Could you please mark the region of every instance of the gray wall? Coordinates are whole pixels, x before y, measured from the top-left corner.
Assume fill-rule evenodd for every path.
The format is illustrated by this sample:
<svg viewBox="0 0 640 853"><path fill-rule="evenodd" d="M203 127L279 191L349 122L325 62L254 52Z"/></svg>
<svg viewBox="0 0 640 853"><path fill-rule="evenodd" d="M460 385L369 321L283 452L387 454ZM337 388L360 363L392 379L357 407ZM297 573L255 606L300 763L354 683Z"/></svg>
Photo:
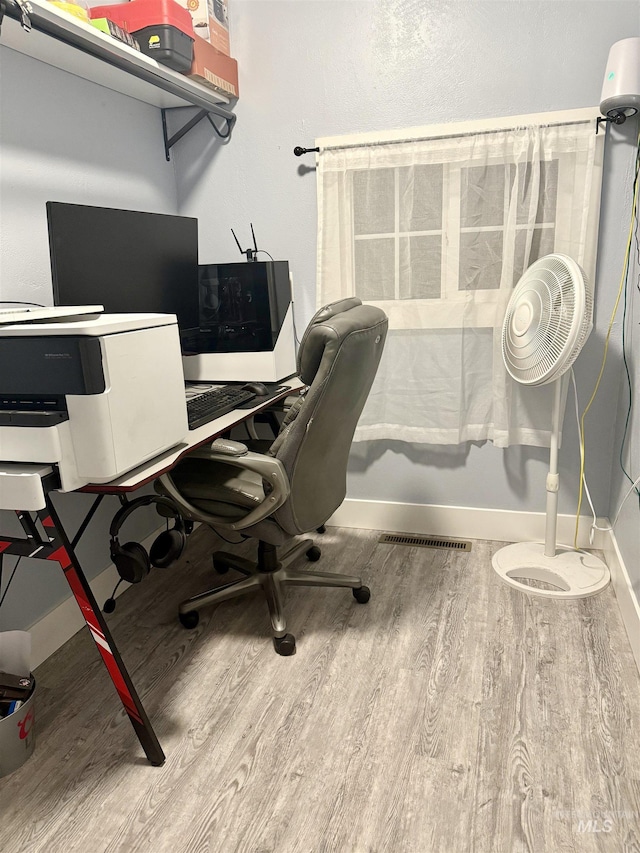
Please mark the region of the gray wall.
<svg viewBox="0 0 640 853"><path fill-rule="evenodd" d="M173 167L165 161L159 110L84 81L0 46L0 300L24 300L52 304L52 294L45 206L46 200L52 200L175 213L177 203ZM69 596L68 586L57 567L43 568L42 562L24 559L0 612L0 630L27 627ZM110 518L119 505L116 497L106 498L77 550L88 577L93 577L110 563L107 532ZM58 495L54 503L73 534L91 502L91 497L80 495ZM154 512L141 510L139 516L128 520L122 536L144 536L160 525ZM21 534L12 514L2 513L0 517L1 530ZM6 558L4 586L13 564L14 558Z"/></svg>
<svg viewBox="0 0 640 853"><path fill-rule="evenodd" d="M261 248L290 261L294 279L297 326L301 329L314 311L316 276L316 192L313 154L299 159L291 155L294 145L312 146L314 137L598 105L608 50L615 41L638 33L638 2L380 2L257 2L238 0L231 5L232 50L239 60L241 96L237 106L238 121L230 145L218 146L205 126L183 141L176 154L180 213L199 216L202 260L239 260L229 227L248 238L248 222L253 221ZM355 498L544 511L548 451L514 446L505 452L490 445L449 448L413 447L398 443L359 444L352 452L348 495ZM628 224L630 167L635 129L630 122L612 135L607 145L597 289L596 328L575 368L582 402L589 398L599 367L606 326L617 288ZM611 442L620 383L619 347L614 344L600 391L588 419L587 471L598 514L609 512L613 448ZM560 512L575 512L579 465L576 420L568 409L561 461Z"/></svg>
<svg viewBox="0 0 640 853"><path fill-rule="evenodd" d="M52 199L182 213L200 218L200 261L240 260L229 230L232 226L246 244L252 220L261 247L292 264L299 331L314 311L316 272L316 191L312 155L298 160L291 152L295 145L311 146L317 136L597 105L609 46L619 39L638 34L638 2L399 2L332 2L283 2L234 0L230 8L233 53L239 59L241 98L237 106L238 121L229 145L220 145L204 122L174 148L177 188L162 151L159 112L0 48L2 99L0 264L2 299L47 299L50 289L44 201ZM380 443L358 447L351 460L349 497L543 511L547 453L533 448L497 450L490 445L435 450ZM588 399L599 365L606 326L618 284L628 224L630 173L634 130L630 122L611 136L607 146L597 289L597 327L576 367L581 398ZM608 514L626 488L617 472L612 437L624 413L618 323L601 391L589 415L587 444L589 480L599 514ZM66 595L63 581L31 568L12 593L11 607L0 627L25 627ZM561 512L573 512L576 502L578 460L575 424L568 412L561 461ZM627 565L638 566L637 506L629 499L618 531ZM108 563L104 526L107 508L85 546L91 574ZM59 496L58 506L71 517L78 517L82 496ZM637 371L639 353L636 337L633 360ZM637 438L632 469L639 467ZM37 585L38 602L27 605ZM632 429L638 433L637 409Z"/></svg>

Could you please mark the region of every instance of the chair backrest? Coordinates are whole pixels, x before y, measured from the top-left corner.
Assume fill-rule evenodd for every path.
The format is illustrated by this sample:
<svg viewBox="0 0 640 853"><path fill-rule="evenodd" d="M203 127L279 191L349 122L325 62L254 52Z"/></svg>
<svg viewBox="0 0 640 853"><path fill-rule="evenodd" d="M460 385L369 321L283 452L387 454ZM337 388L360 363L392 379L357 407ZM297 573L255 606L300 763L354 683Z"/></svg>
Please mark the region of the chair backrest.
<svg viewBox="0 0 640 853"><path fill-rule="evenodd" d="M281 461L287 471L291 486L291 496L272 518L287 532L293 534L306 532L321 526L342 502L346 494L346 477L349 452L355 429L377 371L387 334L388 322L385 313L376 307L364 305L356 298L349 298L328 305L318 311L305 331L298 353L298 372L303 382L309 386L305 396L297 401L286 417L279 434L269 452Z"/></svg>

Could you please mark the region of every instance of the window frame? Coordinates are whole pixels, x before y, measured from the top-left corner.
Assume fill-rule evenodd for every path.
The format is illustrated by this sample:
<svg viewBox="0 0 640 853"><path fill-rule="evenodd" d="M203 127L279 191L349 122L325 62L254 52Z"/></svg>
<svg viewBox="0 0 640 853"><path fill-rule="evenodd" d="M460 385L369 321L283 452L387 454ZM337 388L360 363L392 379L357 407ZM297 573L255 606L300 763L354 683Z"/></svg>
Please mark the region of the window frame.
<svg viewBox="0 0 640 853"><path fill-rule="evenodd" d="M463 166L455 160L443 161L443 212L442 229L399 232L400 212L398 202L399 170L402 166L380 166L380 168L393 168L395 173L394 188L395 195L394 232L374 235L354 235L354 218L353 179L347 182L347 208L350 212L352 232L346 265L351 270L350 295L355 295L355 245L358 240L394 237L394 292L398 300L367 300L392 316L400 302L403 310L418 311L421 317L419 328L457 328L463 326L494 327L496 323L496 307L503 303L505 289L511 291L514 282L503 282L499 288L459 291L460 234L483 230L504 232L505 222L501 226L478 228L460 226L459 192L452 192L451 183L456 180L459 187ZM600 112L595 107L583 109L432 126L383 133L379 132L317 139L316 143L320 149L332 148L336 149L388 143L443 139L474 134L508 130L533 125L552 126L595 121ZM442 235L441 265L442 297L431 299L399 299L399 242L401 237ZM535 223L534 230L555 229L553 251L568 251L563 247L569 240L568 231L558 214L558 202L561 197L561 187L565 181L573 181L564 162L571 153L559 151L541 159L546 162L558 160L556 208L552 222ZM516 158L489 155L486 162L510 166ZM516 230L523 230L526 226L516 224Z"/></svg>
<svg viewBox="0 0 640 853"><path fill-rule="evenodd" d="M462 213L459 201L462 176L465 166L458 163L442 162L443 175L441 228L416 231L400 231L399 172L405 166L379 167L394 170L394 231L368 234L355 234L355 214L351 218L351 237L353 248L359 242L394 239L394 300L366 300L388 313L398 300L409 309L428 309L432 328L457 327L463 323L480 327L493 326L495 322L495 307L501 303L501 286L464 291L459 288L460 256L460 239L462 234L477 233L504 233L509 204L509 182L505 180L503 202L503 217L501 225L479 226L461 226ZM400 240L420 236L441 236L441 296L427 299L400 299ZM558 226L558 194L557 192L552 219L533 224L533 231L554 230L554 237L552 251L556 251L556 233ZM558 163L557 187L561 184L567 156L561 153L539 162ZM513 158L491 157L486 164L503 166L506 173L515 162ZM351 255L351 273L354 295L356 295L356 258L354 250ZM352 170L349 181L350 207L354 212L354 193L353 176L357 170ZM526 224L515 224L516 232L526 230Z"/></svg>

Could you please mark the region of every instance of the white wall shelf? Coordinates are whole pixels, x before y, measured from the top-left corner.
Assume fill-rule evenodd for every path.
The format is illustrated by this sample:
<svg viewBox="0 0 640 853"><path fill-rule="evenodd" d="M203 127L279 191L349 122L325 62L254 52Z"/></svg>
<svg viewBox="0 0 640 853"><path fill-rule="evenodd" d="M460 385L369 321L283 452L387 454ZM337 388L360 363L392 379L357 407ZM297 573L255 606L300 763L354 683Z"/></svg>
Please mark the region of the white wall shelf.
<svg viewBox="0 0 640 853"><path fill-rule="evenodd" d="M22 8L15 0L6 0L6 11L0 33L0 44L82 78L164 110L192 106L201 109L200 119L208 114L224 118L231 128L236 117L226 106L230 101L226 96L200 84L120 42L77 18L66 13L44 0L30 0L22 5L28 7L28 15L32 29L28 32L21 24ZM167 158L169 149L184 133L180 132L168 140L164 121Z"/></svg>

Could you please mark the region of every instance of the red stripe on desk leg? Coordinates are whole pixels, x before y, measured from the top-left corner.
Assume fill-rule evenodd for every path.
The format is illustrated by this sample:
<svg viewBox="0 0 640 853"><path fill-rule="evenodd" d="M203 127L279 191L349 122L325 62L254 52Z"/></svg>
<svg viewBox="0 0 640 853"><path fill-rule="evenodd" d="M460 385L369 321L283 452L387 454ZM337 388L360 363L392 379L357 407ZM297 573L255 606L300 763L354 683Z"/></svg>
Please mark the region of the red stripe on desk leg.
<svg viewBox="0 0 640 853"><path fill-rule="evenodd" d="M43 521L42 519L42 523L44 527L54 527L55 525L51 517L52 516L47 516Z"/></svg>
<svg viewBox="0 0 640 853"><path fill-rule="evenodd" d="M4 541L0 541L0 554L4 551L8 548L9 548L12 543Z"/></svg>
<svg viewBox="0 0 640 853"><path fill-rule="evenodd" d="M144 725L130 691L125 682L112 651L98 622L94 611L88 600L76 571L69 561L64 573L85 620L91 631L96 644L127 713L132 718ZM62 559L69 559L65 548L60 548L46 559L57 559L63 566Z"/></svg>
<svg viewBox="0 0 640 853"><path fill-rule="evenodd" d="M129 716L143 724L135 703L129 689L126 684L107 640L98 622L94 611L87 599L75 569L72 567L65 571L65 576L80 607L84 618L92 633L94 641L106 665L114 685Z"/></svg>
<svg viewBox="0 0 640 853"><path fill-rule="evenodd" d="M144 724L137 710L132 696L123 678L119 668L111 651L100 643L96 643L105 664L109 672L110 676L117 691L128 715L141 724Z"/></svg>
<svg viewBox="0 0 640 853"><path fill-rule="evenodd" d="M59 562L63 570L67 569L67 567L71 564L71 560L64 546L62 546L50 554L46 559Z"/></svg>
<svg viewBox="0 0 640 853"><path fill-rule="evenodd" d="M72 567L65 570L65 576L72 590L74 596L81 610L82 614L90 628L97 633L100 637L104 638L103 632L98 622L93 608L89 602L79 578L74 568Z"/></svg>

